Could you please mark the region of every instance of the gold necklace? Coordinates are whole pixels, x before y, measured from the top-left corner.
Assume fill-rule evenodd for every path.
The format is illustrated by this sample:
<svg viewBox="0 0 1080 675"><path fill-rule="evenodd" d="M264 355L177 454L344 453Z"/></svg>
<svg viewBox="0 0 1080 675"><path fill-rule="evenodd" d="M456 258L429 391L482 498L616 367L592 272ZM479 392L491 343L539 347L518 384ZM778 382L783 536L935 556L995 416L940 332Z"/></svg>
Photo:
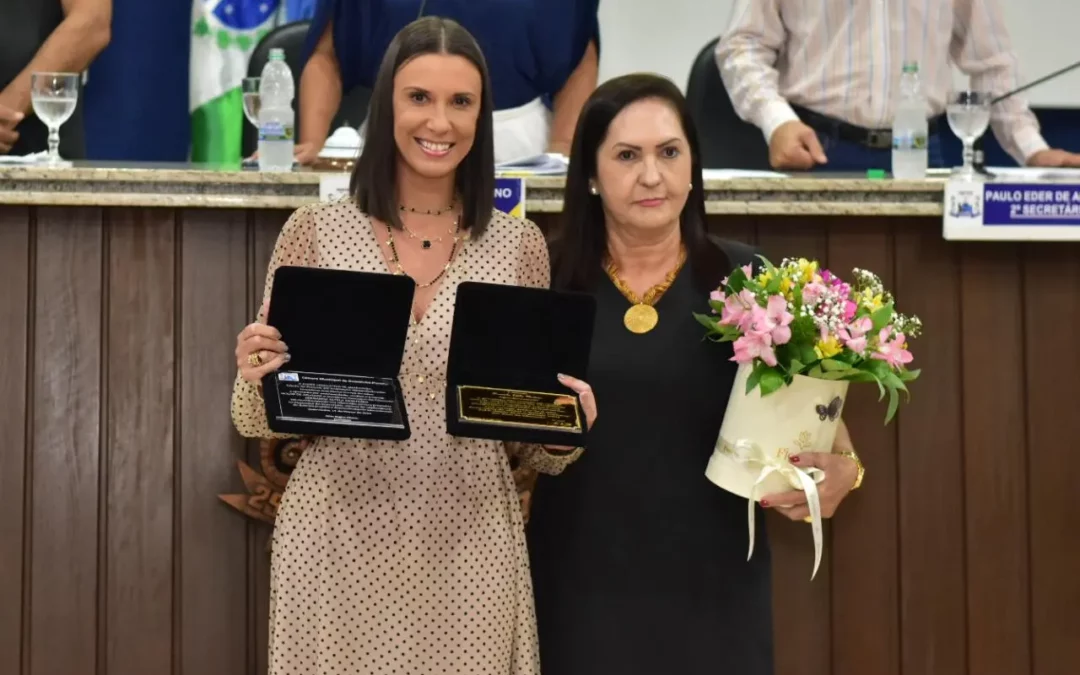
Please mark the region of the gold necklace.
<svg viewBox="0 0 1080 675"><path fill-rule="evenodd" d="M437 282L444 276L451 266L455 258L455 254L458 247L459 241L468 240L468 234L459 236L460 230L460 221L461 217L460 213L455 219L453 231L454 232L453 243L447 262L443 267L436 277L426 283L421 284L417 282L418 287L423 288L429 287ZM394 240L392 227L386 223L388 238L386 243L390 249L392 256L390 263L396 270L395 274L408 276L400 262L399 257Z"/></svg>
<svg viewBox="0 0 1080 675"><path fill-rule="evenodd" d="M420 241L422 249L426 250L430 250L433 242L442 243L443 239L442 235L435 237L423 237L415 233L406 225L402 222L402 230L412 239ZM456 235L457 220L448 230L448 233L452 235Z"/></svg>
<svg viewBox="0 0 1080 675"><path fill-rule="evenodd" d="M664 281L647 290L640 299L619 276L618 268L614 261L609 259L605 268L607 274L615 286L626 299L631 303L631 307L624 313L624 325L631 332L637 334L643 334L652 330L658 324L659 316L654 305L671 286L686 260L686 249L681 247L677 264L667 275Z"/></svg>

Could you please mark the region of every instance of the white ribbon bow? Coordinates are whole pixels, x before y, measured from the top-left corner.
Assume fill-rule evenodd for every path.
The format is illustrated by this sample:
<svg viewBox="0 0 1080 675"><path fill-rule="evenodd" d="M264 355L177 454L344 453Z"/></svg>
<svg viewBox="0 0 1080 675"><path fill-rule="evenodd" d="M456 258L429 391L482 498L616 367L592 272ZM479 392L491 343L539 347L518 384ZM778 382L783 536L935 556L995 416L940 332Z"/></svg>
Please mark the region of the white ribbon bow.
<svg viewBox="0 0 1080 675"><path fill-rule="evenodd" d="M778 457L765 452L760 446L744 439L728 445L732 456L736 461L749 467L760 467L760 473L751 490L748 501L749 550L747 560L751 559L755 544L755 507L757 490L771 474L777 473L786 479L793 489L801 489L806 495L810 513L812 533L815 549L815 557L811 580L815 577L821 562L823 534L819 494L816 485L825 479L825 472L815 467L804 469L793 465L786 456Z"/></svg>

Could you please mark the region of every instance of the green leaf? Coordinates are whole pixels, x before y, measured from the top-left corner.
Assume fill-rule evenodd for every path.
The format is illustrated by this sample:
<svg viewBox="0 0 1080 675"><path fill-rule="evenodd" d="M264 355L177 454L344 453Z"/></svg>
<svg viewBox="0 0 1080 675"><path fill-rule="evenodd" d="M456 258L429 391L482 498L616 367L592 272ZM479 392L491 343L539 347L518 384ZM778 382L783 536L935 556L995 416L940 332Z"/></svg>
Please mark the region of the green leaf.
<svg viewBox="0 0 1080 675"><path fill-rule="evenodd" d="M718 331L719 327L716 323L716 318L710 315L695 312L694 315L695 319L711 331Z"/></svg>
<svg viewBox="0 0 1080 675"><path fill-rule="evenodd" d="M791 375L798 374L805 368L804 364L796 358L790 360L788 370Z"/></svg>
<svg viewBox="0 0 1080 675"><path fill-rule="evenodd" d="M778 276L773 276L769 281L765 289L769 296L774 295L779 292L782 279Z"/></svg>
<svg viewBox="0 0 1080 675"><path fill-rule="evenodd" d="M899 405L899 397L896 388L887 387L889 395L889 400L888 407L885 419L885 424L888 424L894 417Z"/></svg>
<svg viewBox="0 0 1080 675"><path fill-rule="evenodd" d="M763 371L760 377L760 381L761 395L764 397L778 390L785 384L783 376L772 367L766 367Z"/></svg>
<svg viewBox="0 0 1080 675"><path fill-rule="evenodd" d="M822 359L821 364L823 370L828 371L845 370L850 369L850 365L841 361L832 358Z"/></svg>
<svg viewBox="0 0 1080 675"><path fill-rule="evenodd" d="M893 314L893 307L892 303L888 303L879 309L874 311L871 315L872 321L872 332L877 333L891 321Z"/></svg>
<svg viewBox="0 0 1080 675"><path fill-rule="evenodd" d="M710 298L709 303L710 308L716 311L718 315L722 312L725 307L725 303L724 302L712 300Z"/></svg>
<svg viewBox="0 0 1080 675"><path fill-rule="evenodd" d="M746 388L746 394L751 393L756 386L758 386L763 371L769 367L763 363L765 362L758 361L747 379Z"/></svg>
<svg viewBox="0 0 1080 675"><path fill-rule="evenodd" d="M740 267L733 271L729 276L727 285L732 294L738 294L744 287L747 281L747 277L745 273Z"/></svg>
<svg viewBox="0 0 1080 675"><path fill-rule="evenodd" d="M921 370L917 369L915 370L902 370L897 373L899 379L904 382L908 382L913 381L919 377Z"/></svg>
<svg viewBox="0 0 1080 675"><path fill-rule="evenodd" d="M851 374L858 372L854 369L848 369L844 370L824 371L817 379L832 381L849 380Z"/></svg>

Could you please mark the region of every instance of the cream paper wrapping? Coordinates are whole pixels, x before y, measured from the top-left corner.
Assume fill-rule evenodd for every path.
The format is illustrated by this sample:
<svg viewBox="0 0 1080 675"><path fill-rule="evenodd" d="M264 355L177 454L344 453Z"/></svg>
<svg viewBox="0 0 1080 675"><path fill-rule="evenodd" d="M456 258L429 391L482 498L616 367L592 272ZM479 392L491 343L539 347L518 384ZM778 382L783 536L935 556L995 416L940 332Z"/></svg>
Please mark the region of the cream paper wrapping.
<svg viewBox="0 0 1080 675"><path fill-rule="evenodd" d="M824 472L816 468L803 469L788 461L790 455L811 451L826 452L831 451L849 386L847 381L831 381L797 375L790 384L763 398L758 387L747 395L745 386L753 366L741 364L734 382L717 443L706 469L706 476L713 484L748 500L749 560L753 555L755 532L755 502L768 495L800 489L807 494L815 552L812 580L819 568L822 551L822 522L816 485L824 479Z"/></svg>

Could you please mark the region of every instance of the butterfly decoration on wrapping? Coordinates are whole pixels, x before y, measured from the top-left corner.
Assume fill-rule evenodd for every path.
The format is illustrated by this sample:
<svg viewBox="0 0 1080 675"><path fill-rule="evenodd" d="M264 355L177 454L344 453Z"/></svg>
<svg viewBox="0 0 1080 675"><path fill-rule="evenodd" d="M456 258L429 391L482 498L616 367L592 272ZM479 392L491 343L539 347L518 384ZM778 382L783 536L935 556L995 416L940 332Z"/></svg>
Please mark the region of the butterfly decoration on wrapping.
<svg viewBox="0 0 1080 675"><path fill-rule="evenodd" d="M827 419L830 421L835 421L839 416L841 411L842 401L841 397L834 397L828 406L822 405L820 404L816 405L816 411L821 421L825 421Z"/></svg>

